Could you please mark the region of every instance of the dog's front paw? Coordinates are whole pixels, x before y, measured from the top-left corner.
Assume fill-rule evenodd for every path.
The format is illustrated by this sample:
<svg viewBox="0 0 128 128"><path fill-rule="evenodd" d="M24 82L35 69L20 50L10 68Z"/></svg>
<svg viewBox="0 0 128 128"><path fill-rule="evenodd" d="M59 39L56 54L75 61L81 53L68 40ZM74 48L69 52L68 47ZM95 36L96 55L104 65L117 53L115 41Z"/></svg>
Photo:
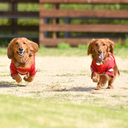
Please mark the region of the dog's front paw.
<svg viewBox="0 0 128 128"><path fill-rule="evenodd" d="M94 77L92 78L93 82L98 82L99 81L97 77Z"/></svg>
<svg viewBox="0 0 128 128"><path fill-rule="evenodd" d="M27 81L28 77L26 76L25 75L24 80Z"/></svg>
<svg viewBox="0 0 128 128"><path fill-rule="evenodd" d="M100 79L100 76L96 73L94 73L93 78L92 77L93 82L97 82L98 83Z"/></svg>
<svg viewBox="0 0 128 128"><path fill-rule="evenodd" d="M101 85L96 85L98 86L94 89L97 90L101 90Z"/></svg>
<svg viewBox="0 0 128 128"><path fill-rule="evenodd" d="M11 77L18 83L20 83L22 81L22 77L21 79L20 75L15 75Z"/></svg>
<svg viewBox="0 0 128 128"><path fill-rule="evenodd" d="M113 85L110 85L106 88L109 89L114 89Z"/></svg>
<svg viewBox="0 0 128 128"><path fill-rule="evenodd" d="M18 83L22 82L22 78L19 78L19 79L15 81Z"/></svg>
<svg viewBox="0 0 128 128"><path fill-rule="evenodd" d="M24 80L28 82L32 82L34 78L34 75L33 77L29 76L30 77L24 77Z"/></svg>

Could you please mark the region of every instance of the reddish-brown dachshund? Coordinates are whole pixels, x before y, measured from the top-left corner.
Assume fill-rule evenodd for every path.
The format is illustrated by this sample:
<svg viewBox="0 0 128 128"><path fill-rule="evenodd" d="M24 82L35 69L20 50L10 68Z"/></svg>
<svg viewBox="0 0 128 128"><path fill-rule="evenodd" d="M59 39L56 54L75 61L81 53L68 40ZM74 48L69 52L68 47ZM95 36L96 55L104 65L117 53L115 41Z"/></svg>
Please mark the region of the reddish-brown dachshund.
<svg viewBox="0 0 128 128"><path fill-rule="evenodd" d="M17 80L15 81L19 83L23 80L22 79L20 75L25 75L24 80L28 82L34 81L33 80L37 71L35 67L35 54L38 50L38 45L35 43L31 41L26 38L22 37L23 38L16 38L12 39L10 43L9 44L7 51L7 55L9 59L11 59L10 69L11 71L11 75L14 80Z"/></svg>
<svg viewBox="0 0 128 128"><path fill-rule="evenodd" d="M115 88L113 87L113 83L116 76L116 74L120 75L118 68L116 64L115 57L113 55L114 46L114 42L108 39L91 39L93 40L89 43L88 50L88 55L91 54L92 56L92 58L91 69L92 73L91 77L94 83L95 81L97 84L96 90L100 90L102 86L103 87L108 81L108 87L106 88L111 89Z"/></svg>

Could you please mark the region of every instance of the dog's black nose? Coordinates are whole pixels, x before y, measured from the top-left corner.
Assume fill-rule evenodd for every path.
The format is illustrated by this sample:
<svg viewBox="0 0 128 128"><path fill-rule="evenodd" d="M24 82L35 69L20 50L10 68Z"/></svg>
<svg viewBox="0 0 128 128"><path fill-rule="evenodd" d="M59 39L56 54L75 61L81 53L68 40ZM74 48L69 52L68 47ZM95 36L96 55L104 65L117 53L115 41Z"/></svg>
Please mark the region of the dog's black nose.
<svg viewBox="0 0 128 128"><path fill-rule="evenodd" d="M102 50L98 50L98 53L101 54L102 52Z"/></svg>
<svg viewBox="0 0 128 128"><path fill-rule="evenodd" d="M22 53L23 50L22 46L21 48L20 46L19 51L21 51Z"/></svg>

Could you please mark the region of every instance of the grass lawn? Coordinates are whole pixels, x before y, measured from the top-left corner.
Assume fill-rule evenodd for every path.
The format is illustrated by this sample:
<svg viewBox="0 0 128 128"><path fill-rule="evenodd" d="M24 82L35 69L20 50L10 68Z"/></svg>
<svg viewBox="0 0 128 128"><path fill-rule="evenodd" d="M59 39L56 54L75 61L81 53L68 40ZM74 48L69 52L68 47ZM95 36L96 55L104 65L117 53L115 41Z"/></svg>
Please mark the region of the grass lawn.
<svg viewBox="0 0 128 128"><path fill-rule="evenodd" d="M69 56L67 57L74 56L87 56L87 47L89 46L85 45L81 45L77 47L73 47L63 48L65 47L59 48L46 48L41 46L39 49L39 51L35 54L38 56ZM116 46L115 44L114 55L122 58L127 58L128 52L128 47L124 46L125 45L121 46L118 46L118 43ZM0 55L7 55L7 48L0 47Z"/></svg>
<svg viewBox="0 0 128 128"><path fill-rule="evenodd" d="M88 100L86 98L82 100L82 103L78 104L71 101L67 96L76 97L78 100L83 98L83 94L79 95L73 95L68 93L66 96L63 92L63 94L52 95L52 97L48 95L47 98L43 96L37 98L33 98L21 97L13 95L0 94L0 127L3 128L52 128L50 127L57 128L111 128L127 128L128 126L128 120L127 122L128 114L128 107L121 103L122 104L116 105L109 105L104 101L103 103L103 97L101 98L93 98ZM39 51L36 56L87 56L87 46L80 47L76 48L77 47L73 48L70 47L66 49L60 48L48 48L40 47ZM126 58L128 52L127 47L121 46L123 47L118 47L116 46L113 54L122 58ZM7 56L7 48L0 48L0 55L3 56ZM120 98L120 95L114 95L111 97L116 98ZM127 98L127 95L123 97ZM35 92L30 92L33 93L37 93ZM43 93L41 92L36 92L39 93ZM67 74L70 75L71 77L71 74Z"/></svg>
<svg viewBox="0 0 128 128"><path fill-rule="evenodd" d="M0 112L0 124L1 128L47 128L51 127L58 128L95 128L127 128L128 126L127 118L128 116L128 110L118 110L106 108L89 106L83 105L77 105L69 103L63 103L49 102L42 99L29 98L23 97L18 97L10 95L0 95L0 105L1 103Z"/></svg>

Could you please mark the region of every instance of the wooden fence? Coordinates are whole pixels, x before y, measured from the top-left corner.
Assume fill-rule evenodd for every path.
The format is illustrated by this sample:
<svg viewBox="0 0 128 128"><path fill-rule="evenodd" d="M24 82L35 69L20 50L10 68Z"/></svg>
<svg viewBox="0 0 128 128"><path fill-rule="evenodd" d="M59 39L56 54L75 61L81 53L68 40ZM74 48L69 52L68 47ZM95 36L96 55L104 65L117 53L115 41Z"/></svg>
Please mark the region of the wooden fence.
<svg viewBox="0 0 128 128"><path fill-rule="evenodd" d="M5 3L9 4L8 5L8 10L6 11L0 11L0 18L4 18L8 19L9 24L7 25L1 25L0 27L0 31L3 31L0 34L0 38L7 38L5 39L9 38L11 39L15 37L24 37L22 36L33 39L37 39L39 38L38 33L39 35L39 26L31 25L20 25L18 24L18 20L19 18L32 19L39 19L39 11L29 11L31 12L23 11L18 11L18 3L38 3L39 5L39 0L0 0L0 2ZM37 34L26 34L28 32L37 32ZM22 34L18 31L23 31L26 33L24 34Z"/></svg>
<svg viewBox="0 0 128 128"><path fill-rule="evenodd" d="M86 44L92 39L90 38L72 38L68 37L68 33L71 32L78 32L97 33L103 33L101 32L110 33L128 33L128 25L115 24L79 24L75 25L73 24L69 24L69 22L68 18L90 18L113 19L128 19L128 10L61 10L59 9L59 5L63 3L68 4L70 3L75 4L73 3L80 4L117 4L115 3L122 4L128 4L128 0L39 0L40 4L40 12L39 17L40 15L39 32L39 41L41 45L48 46L57 46L58 43L63 42L69 43L72 46L76 46L79 44ZM46 3L50 3L53 4L53 10L45 10L43 5ZM58 21L59 18L64 18L65 20L65 24L59 24ZM64 32L64 38L59 38L57 33L59 32ZM49 19L53 19L53 23L52 24L48 24L47 20ZM48 37L48 32L53 32L53 34L51 38ZM113 41L117 41L119 39L117 39ZM66 21L67 18L67 23Z"/></svg>

